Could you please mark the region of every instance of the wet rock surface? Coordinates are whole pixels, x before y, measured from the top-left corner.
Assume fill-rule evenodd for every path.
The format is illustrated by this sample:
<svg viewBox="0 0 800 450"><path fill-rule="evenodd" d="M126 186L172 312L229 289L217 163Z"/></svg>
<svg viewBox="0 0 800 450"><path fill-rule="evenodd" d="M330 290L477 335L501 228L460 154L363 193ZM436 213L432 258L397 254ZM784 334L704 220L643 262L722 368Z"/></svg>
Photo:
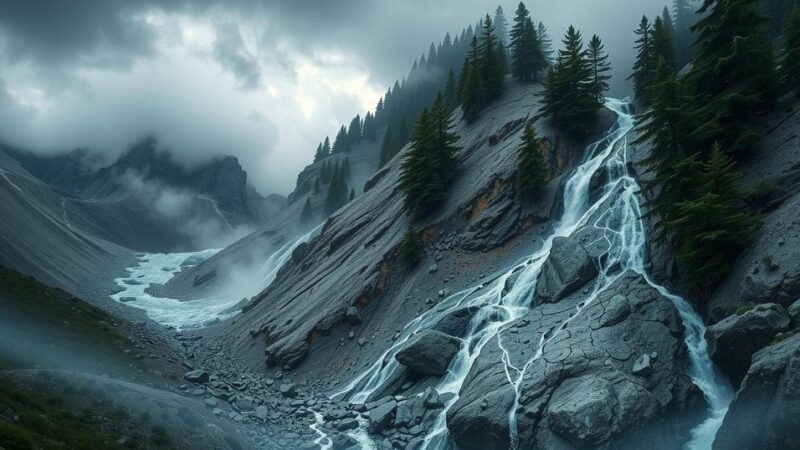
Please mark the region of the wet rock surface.
<svg viewBox="0 0 800 450"><path fill-rule="evenodd" d="M444 333L434 330L425 330L413 337L410 341L396 356L397 361L415 372L425 375L440 376L445 373L451 361L462 345L460 340Z"/></svg>
<svg viewBox="0 0 800 450"><path fill-rule="evenodd" d="M636 274L626 273L618 278L608 289L561 328L584 300L579 294L568 297L557 303L545 303L535 308L526 316L508 325L494 341L487 344L466 379L458 399L447 415L447 423L457 444L467 449L500 449L509 447L509 411L515 411L520 448L567 446L577 448L604 446L635 448L631 436L646 439L638 444L666 449L679 447L686 439L689 427L685 420L704 401L688 375L689 361L682 339L683 327L675 306ZM547 337L540 356L536 357L537 343L542 335ZM519 380L519 391L510 383L506 370L513 374L512 379ZM511 367L506 368L502 362L504 350L510 357ZM645 371L641 355L647 355Z"/></svg>
<svg viewBox="0 0 800 450"><path fill-rule="evenodd" d="M715 363L737 383L742 379L747 372L753 354L773 341L778 333L786 331L790 328L790 317L782 306L773 303L758 305L727 318L707 328L706 337L709 355Z"/></svg>

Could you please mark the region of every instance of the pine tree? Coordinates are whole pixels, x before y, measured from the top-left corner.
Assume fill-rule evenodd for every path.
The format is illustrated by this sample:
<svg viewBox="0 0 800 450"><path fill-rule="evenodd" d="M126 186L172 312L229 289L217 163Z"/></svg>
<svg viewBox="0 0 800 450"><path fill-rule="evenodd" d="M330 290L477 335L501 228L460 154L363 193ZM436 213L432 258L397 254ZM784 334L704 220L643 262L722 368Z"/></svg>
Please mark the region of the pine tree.
<svg viewBox="0 0 800 450"><path fill-rule="evenodd" d="M422 260L423 254L423 247L417 232L409 220L409 223L400 248L400 259L406 268L412 268L418 264Z"/></svg>
<svg viewBox="0 0 800 450"><path fill-rule="evenodd" d="M367 113L364 119L362 132L363 138L368 140L371 142L375 142L377 135L377 128L375 122L374 117L371 112L367 112Z"/></svg>
<svg viewBox="0 0 800 450"><path fill-rule="evenodd" d="M778 84L773 49L764 32L764 27L767 19L757 14L756 0L706 0L700 11L708 14L696 24L694 29L699 35L694 63L687 77L690 84L694 101L691 109L694 116L692 139L696 148L709 148L716 142L726 151L740 155L749 153L760 136L759 122L757 116L770 107L776 96Z"/></svg>
<svg viewBox="0 0 800 450"><path fill-rule="evenodd" d="M538 34L535 29L524 4L520 2L514 21L515 23L511 33L512 70L512 74L517 80L524 81L536 80L536 74L547 66L547 62L542 50Z"/></svg>
<svg viewBox="0 0 800 450"><path fill-rule="evenodd" d="M673 19L671 14L667 6L664 6L660 19L661 18L663 25L670 35L674 38L675 34L675 27Z"/></svg>
<svg viewBox="0 0 800 450"><path fill-rule="evenodd" d="M454 73L452 69L450 69L444 91L444 95L445 103L449 110L451 111L455 108L458 103L458 99L456 83Z"/></svg>
<svg viewBox="0 0 800 450"><path fill-rule="evenodd" d="M507 47L509 43L508 36L508 22L505 15L504 11L502 7L498 5L495 12L494 19L494 24L496 29L495 33L498 39L499 45L502 47Z"/></svg>
<svg viewBox="0 0 800 450"><path fill-rule="evenodd" d="M590 41L587 51L587 56L591 71L590 90L594 96L597 102L601 105L605 102L604 97L605 93L609 88L609 84L611 67L608 61L609 56L605 51L601 40L597 35L593 35Z"/></svg>
<svg viewBox="0 0 800 450"><path fill-rule="evenodd" d="M323 159L328 157L331 153L331 146L329 138L327 135L323 144L322 155L323 155Z"/></svg>
<svg viewBox="0 0 800 450"><path fill-rule="evenodd" d="M681 67L689 62L692 52L691 48L694 40L692 36L691 28L695 22L695 12L689 0L673 0L673 5L672 10L674 17L674 32L677 61L677 66Z"/></svg>
<svg viewBox="0 0 800 450"><path fill-rule="evenodd" d="M313 217L313 213L310 198L307 197L303 208L300 216L300 220L302 224L307 225L312 223Z"/></svg>
<svg viewBox="0 0 800 450"><path fill-rule="evenodd" d="M348 131L348 147L361 141L362 137L362 122L359 114L353 118L349 126Z"/></svg>
<svg viewBox="0 0 800 450"><path fill-rule="evenodd" d="M635 47L637 54L632 74L627 78L633 80L633 87L636 98L642 101L647 101L647 90L650 83L653 68L653 61L652 28L647 17L643 16L639 25L635 32L638 37L635 42Z"/></svg>
<svg viewBox="0 0 800 450"><path fill-rule="evenodd" d="M322 143L320 143L317 148L316 153L315 151L314 161L315 163L322 160L324 158L323 155L323 150Z"/></svg>
<svg viewBox="0 0 800 450"><path fill-rule="evenodd" d="M383 167L394 156L393 151L394 147L396 146L395 141L395 133L392 125L389 125L385 134L381 147L379 162L379 167Z"/></svg>
<svg viewBox="0 0 800 450"><path fill-rule="evenodd" d="M736 170L733 160L715 145L708 162L704 165L702 175L695 181L697 195L693 198L677 204L677 218L667 221L665 226L673 235L676 252L681 271L690 282L702 287L712 287L728 273L741 250L745 247L757 225L756 220L745 211L743 197L738 188L740 175Z"/></svg>
<svg viewBox="0 0 800 450"><path fill-rule="evenodd" d="M564 47L560 52L556 62L549 71L544 86L539 117L548 118L568 133L578 137L585 137L597 121L598 113L602 105L598 101L592 85L592 70L583 47L581 34L571 25L563 41Z"/></svg>
<svg viewBox="0 0 800 450"><path fill-rule="evenodd" d="M661 17L657 17L653 24L652 33L652 60L650 65L654 72L660 59L663 59L665 64L671 69L675 69L676 61L675 52L670 29L663 21ZM651 72L648 82L648 85L652 84L653 72Z"/></svg>
<svg viewBox="0 0 800 450"><path fill-rule="evenodd" d="M347 202L348 191L346 182L341 169L338 164L334 166L334 171L329 186L325 206L326 213L330 215L337 210Z"/></svg>
<svg viewBox="0 0 800 450"><path fill-rule="evenodd" d="M516 185L517 191L522 198L530 199L546 185L549 179L549 171L540 150L539 141L534 128L530 123L527 123L522 138L522 142L518 150L518 165L516 179Z"/></svg>
<svg viewBox="0 0 800 450"><path fill-rule="evenodd" d="M781 79L785 87L789 90L794 90L796 95L800 98L800 7L796 7L792 12L786 24L783 39L783 46L781 72Z"/></svg>
<svg viewBox="0 0 800 450"><path fill-rule="evenodd" d="M552 44L552 40L549 35L545 26L542 22L538 22L537 35L541 50L544 57L548 64L553 60L554 50Z"/></svg>
<svg viewBox="0 0 800 450"><path fill-rule="evenodd" d="M342 153L347 151L349 146L348 143L347 129L343 125L338 132L334 142L332 150L332 154L337 154Z"/></svg>
<svg viewBox="0 0 800 450"><path fill-rule="evenodd" d="M501 60L502 50L498 50L498 45L494 26L492 21L488 14L484 18L483 35L481 44L480 61L481 77L483 82L486 104L500 97L504 91L505 61Z"/></svg>
<svg viewBox="0 0 800 450"><path fill-rule="evenodd" d="M484 84L481 75L477 38L473 36L470 53L465 61L462 73L462 79L460 93L464 117L467 123L474 122L479 116L484 103Z"/></svg>

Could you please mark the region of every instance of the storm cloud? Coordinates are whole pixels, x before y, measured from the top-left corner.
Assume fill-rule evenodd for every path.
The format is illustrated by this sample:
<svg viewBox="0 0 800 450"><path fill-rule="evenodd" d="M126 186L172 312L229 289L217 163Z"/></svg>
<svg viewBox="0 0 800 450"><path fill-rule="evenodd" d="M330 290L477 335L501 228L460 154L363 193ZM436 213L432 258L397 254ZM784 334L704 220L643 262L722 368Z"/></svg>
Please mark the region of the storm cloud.
<svg viewBox="0 0 800 450"><path fill-rule="evenodd" d="M58 152L86 146L112 160L134 141L146 135L155 135L186 164L197 163L219 154L232 154L239 157L259 191L286 193L291 190L297 172L310 160L318 142L356 114L371 109L389 85L406 74L412 62L448 32L454 35L497 7L497 1L476 0L336 1L294 0L253 1L177 0L74 0L69 2L0 0L0 140L39 152ZM526 3L536 21L543 20L556 44L570 23L576 25L587 37L595 33L603 37L616 70L612 95L628 95L628 85L624 79L632 62L632 31L642 14L657 15L667 0L531 0ZM501 2L510 21L517 3Z"/></svg>

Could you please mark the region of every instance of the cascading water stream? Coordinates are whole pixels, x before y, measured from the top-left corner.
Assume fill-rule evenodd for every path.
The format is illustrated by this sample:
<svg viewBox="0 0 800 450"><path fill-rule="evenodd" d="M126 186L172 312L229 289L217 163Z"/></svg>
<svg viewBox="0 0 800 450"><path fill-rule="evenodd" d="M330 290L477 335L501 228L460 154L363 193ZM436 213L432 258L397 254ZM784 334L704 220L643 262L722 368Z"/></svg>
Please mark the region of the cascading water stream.
<svg viewBox="0 0 800 450"><path fill-rule="evenodd" d="M673 302L684 324L686 345L689 351L692 381L702 390L708 403L710 417L692 430L692 437L686 448L709 449L732 397L732 390L725 380L719 376L707 353L704 337L705 327L701 318L686 301L653 282L646 274L644 256L646 241L637 194L640 188L635 178L628 173L628 153L627 136L635 124L625 102L609 98L605 106L617 115L617 121L605 138L587 148L585 161L573 171L564 188L563 213L553 232L539 250L505 273L486 283L452 294L436 306L406 325L399 339L366 371L332 396L344 398L354 403L362 403L372 399L400 367L394 356L416 332L432 327L448 314L460 308L471 306L479 308L470 324L470 329L446 373L434 388L441 394L452 394L424 438L423 449L439 449L447 447L449 439L445 415L457 400L464 381L484 346L496 337L503 354L502 361L508 381L516 393L515 403L509 412L509 434L513 449L517 447L516 410L520 395L520 384L526 372L542 354L545 345L557 337L575 317L627 270L642 274L647 282ZM513 366L509 353L503 347L500 332L506 325L530 312L533 292L542 268L550 253L554 238L568 236L585 227L594 227L602 231L607 251L600 264L600 270L590 294L555 331L540 337L537 349L530 360L520 367ZM590 185L592 177L602 167L607 181L599 198L590 204ZM512 288L504 293L506 282L511 276L518 276Z"/></svg>

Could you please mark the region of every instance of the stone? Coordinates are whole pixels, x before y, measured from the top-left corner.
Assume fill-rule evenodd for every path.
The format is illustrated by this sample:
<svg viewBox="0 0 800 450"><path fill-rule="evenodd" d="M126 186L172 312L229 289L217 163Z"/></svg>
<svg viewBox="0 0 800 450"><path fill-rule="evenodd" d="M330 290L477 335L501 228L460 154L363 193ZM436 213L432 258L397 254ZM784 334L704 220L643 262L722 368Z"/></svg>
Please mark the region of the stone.
<svg viewBox="0 0 800 450"><path fill-rule="evenodd" d="M255 409L255 413L256 417L263 421L264 420L266 420L270 413L270 409L266 406L262 405L260 406L259 406Z"/></svg>
<svg viewBox="0 0 800 450"><path fill-rule="evenodd" d="M800 414L800 333L784 340L765 347L753 355L752 362L715 438L713 445L713 450L744 449L749 450L772 449L798 449L797 431Z"/></svg>
<svg viewBox="0 0 800 450"><path fill-rule="evenodd" d="M604 379L592 377L585 377L580 379L573 379L565 382L554 392L548 408L549 426L551 430L576 447L581 448L598 446L610 437L612 428L612 408L614 403L609 383Z"/></svg>
<svg viewBox="0 0 800 450"><path fill-rule="evenodd" d="M787 331L790 324L790 317L782 306L773 303L759 305L749 310L730 316L707 328L706 334L709 356L724 372L729 375L734 383L740 382L744 377L750 365L752 355L772 341L777 333Z"/></svg>
<svg viewBox="0 0 800 450"><path fill-rule="evenodd" d="M444 407L444 404L441 399L437 391L431 387L427 387L423 393L423 400L425 408L430 409L436 409Z"/></svg>
<svg viewBox="0 0 800 450"><path fill-rule="evenodd" d="M643 376L645 377L651 374L653 369L651 365L651 360L650 355L646 354L642 354L634 363L632 369L632 374L639 376Z"/></svg>
<svg viewBox="0 0 800 450"><path fill-rule="evenodd" d="M795 329L800 328L800 300L797 300L788 307L787 312L788 316L789 314L790 320L790 324L791 328Z"/></svg>
<svg viewBox="0 0 800 450"><path fill-rule="evenodd" d="M466 334L473 316L478 309L474 307L463 307L465 308L458 309L448 314L437 322L432 328L433 329L458 338L463 338Z"/></svg>
<svg viewBox="0 0 800 450"><path fill-rule="evenodd" d="M537 303L554 303L566 297L594 278L598 272L597 265L592 257L575 237L558 237L553 240L552 249L547 260L544 265L536 285L534 297Z"/></svg>
<svg viewBox="0 0 800 450"><path fill-rule="evenodd" d="M195 383L203 384L209 382L209 374L205 371L200 369L196 369L185 373L183 378L190 382Z"/></svg>
<svg viewBox="0 0 800 450"><path fill-rule="evenodd" d="M386 429L391 423L394 417L397 406L397 404L394 400L390 400L369 411L368 418L371 432L375 433L379 433Z"/></svg>
<svg viewBox="0 0 800 450"><path fill-rule="evenodd" d="M433 263L435 264L431 264L428 268L428 273L430 273L430 274L438 272L439 269L437 264Z"/></svg>
<svg viewBox="0 0 800 450"><path fill-rule="evenodd" d="M359 310L354 306L349 306L346 311L346 320L352 325L356 325L360 324L362 320Z"/></svg>
<svg viewBox="0 0 800 450"><path fill-rule="evenodd" d="M294 383L284 383L279 386L279 391L282 396L289 398L294 398L297 394L296 388Z"/></svg>
<svg viewBox="0 0 800 450"><path fill-rule="evenodd" d="M450 336L439 331L429 329L423 331L412 337L396 355L397 361L411 370L424 375L440 376L447 372L448 365L461 348L461 341L457 338Z"/></svg>
<svg viewBox="0 0 800 450"><path fill-rule="evenodd" d="M336 427L337 431L343 432L356 429L360 426L356 418L348 418L347 419L341 420Z"/></svg>

